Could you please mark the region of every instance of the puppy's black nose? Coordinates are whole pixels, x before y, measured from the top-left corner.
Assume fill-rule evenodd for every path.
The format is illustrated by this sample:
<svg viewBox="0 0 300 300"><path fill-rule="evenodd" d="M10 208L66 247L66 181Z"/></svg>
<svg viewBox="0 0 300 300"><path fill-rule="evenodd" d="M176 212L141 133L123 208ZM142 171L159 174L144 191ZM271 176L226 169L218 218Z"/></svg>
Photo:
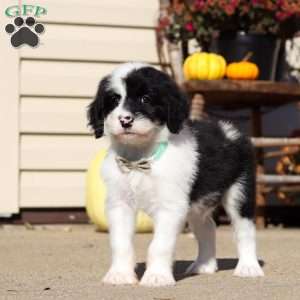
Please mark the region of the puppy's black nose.
<svg viewBox="0 0 300 300"><path fill-rule="evenodd" d="M130 116L126 115L128 116L119 116L119 119L122 127L125 128L129 128L131 127L134 120L134 118Z"/></svg>

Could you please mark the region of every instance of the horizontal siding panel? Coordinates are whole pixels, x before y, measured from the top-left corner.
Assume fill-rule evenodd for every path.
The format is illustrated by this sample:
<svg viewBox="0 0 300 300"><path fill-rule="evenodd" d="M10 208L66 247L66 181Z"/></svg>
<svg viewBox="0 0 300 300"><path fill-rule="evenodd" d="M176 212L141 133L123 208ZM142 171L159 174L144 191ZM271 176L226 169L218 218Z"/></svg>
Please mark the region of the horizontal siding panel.
<svg viewBox="0 0 300 300"><path fill-rule="evenodd" d="M87 107L91 100L87 99L80 99L50 98L21 98L20 117L20 129L22 133L55 133L88 134L90 131L87 126L87 120L86 115Z"/></svg>
<svg viewBox="0 0 300 300"><path fill-rule="evenodd" d="M47 8L48 14L42 17L43 22L75 23L92 24L99 24L127 26L134 26L151 27L155 26L156 19L158 14L159 0L149 0L145 1L137 0L90 0L86 1L78 0L70 0L66 1L56 0L44 0L40 5Z"/></svg>
<svg viewBox="0 0 300 300"><path fill-rule="evenodd" d="M58 207L83 207L85 203L85 179L86 175L85 172L21 172L20 181L20 208L29 208Z"/></svg>
<svg viewBox="0 0 300 300"><path fill-rule="evenodd" d="M89 162L101 148L108 146L107 138L95 139L91 136L73 136L63 135L59 136L55 135L21 135L21 147L20 151L21 155L21 169L26 170L83 170L87 169Z"/></svg>
<svg viewBox="0 0 300 300"><path fill-rule="evenodd" d="M20 86L21 96L48 96L71 97L94 97L100 80L120 64L112 63L95 63L73 62L36 61L30 60L26 60L21 62Z"/></svg>
<svg viewBox="0 0 300 300"><path fill-rule="evenodd" d="M45 33L41 38L41 44L38 49L28 47L24 47L20 50L21 56L25 58L54 59L105 61L142 61L158 63L158 59L156 45L155 31L148 29L118 28L83 26L77 26L47 25Z"/></svg>
<svg viewBox="0 0 300 300"><path fill-rule="evenodd" d="M92 97L95 95L98 84L101 79L115 68L118 64L88 63L62 62L30 61L21 61L21 68L20 80L21 88L21 95L63 96L88 97Z"/></svg>

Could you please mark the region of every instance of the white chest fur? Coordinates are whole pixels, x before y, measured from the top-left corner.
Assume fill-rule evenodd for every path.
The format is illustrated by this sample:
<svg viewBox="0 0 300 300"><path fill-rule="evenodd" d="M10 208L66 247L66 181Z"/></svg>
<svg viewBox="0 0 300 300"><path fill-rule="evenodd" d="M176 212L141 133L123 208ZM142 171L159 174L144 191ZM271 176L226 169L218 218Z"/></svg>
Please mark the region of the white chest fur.
<svg viewBox="0 0 300 300"><path fill-rule="evenodd" d="M171 210L173 205L178 207L181 203L185 206L188 199L196 167L197 154L196 149L196 142L188 129L184 129L179 135L172 135L169 140L168 147L160 158L151 163L151 170L149 173L133 170L128 173L122 173L115 160L116 155L112 148L104 161L101 173L107 187L108 193L107 206L118 205L118 201L126 202L130 207L143 210L150 215L153 215L159 208L164 207Z"/></svg>

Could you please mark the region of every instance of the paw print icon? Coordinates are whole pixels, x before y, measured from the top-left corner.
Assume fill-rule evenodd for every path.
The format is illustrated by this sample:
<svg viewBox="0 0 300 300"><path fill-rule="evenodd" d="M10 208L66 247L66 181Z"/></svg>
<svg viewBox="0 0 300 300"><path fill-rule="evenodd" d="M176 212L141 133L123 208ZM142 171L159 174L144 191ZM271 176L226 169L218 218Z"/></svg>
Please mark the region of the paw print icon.
<svg viewBox="0 0 300 300"><path fill-rule="evenodd" d="M29 17L25 20L21 17L16 17L14 20L14 24L7 24L5 28L5 31L9 34L11 34L11 43L13 47L18 47L24 44L26 44L32 47L34 47L38 45L39 41L39 35L45 31L45 29L43 25L39 23L36 23L35 19L33 17Z"/></svg>

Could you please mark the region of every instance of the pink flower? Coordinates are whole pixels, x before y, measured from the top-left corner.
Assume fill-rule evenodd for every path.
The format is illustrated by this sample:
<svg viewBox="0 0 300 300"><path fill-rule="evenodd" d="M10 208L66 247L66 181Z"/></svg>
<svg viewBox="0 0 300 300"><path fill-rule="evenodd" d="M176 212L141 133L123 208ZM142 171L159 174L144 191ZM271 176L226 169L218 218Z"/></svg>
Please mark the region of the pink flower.
<svg viewBox="0 0 300 300"><path fill-rule="evenodd" d="M165 27L169 26L171 22L169 18L167 17L163 17L159 19L159 24L161 27Z"/></svg>
<svg viewBox="0 0 300 300"><path fill-rule="evenodd" d="M276 16L279 21L283 21L290 17L292 14L292 12L278 12L277 11Z"/></svg>
<svg viewBox="0 0 300 300"><path fill-rule="evenodd" d="M234 8L235 10L239 4L240 1L238 0L231 0L230 3Z"/></svg>
<svg viewBox="0 0 300 300"><path fill-rule="evenodd" d="M266 1L263 0L252 0L251 2L253 6L258 6L263 7L264 6L264 2Z"/></svg>
<svg viewBox="0 0 300 300"><path fill-rule="evenodd" d="M192 22L189 22L185 24L185 29L190 32L196 31L195 30L194 26Z"/></svg>
<svg viewBox="0 0 300 300"><path fill-rule="evenodd" d="M226 4L224 8L226 13L228 14L226 15L232 15L234 12L234 7L231 5Z"/></svg>
<svg viewBox="0 0 300 300"><path fill-rule="evenodd" d="M203 0L196 0L195 3L195 9L198 10L202 10L205 6L205 1Z"/></svg>

